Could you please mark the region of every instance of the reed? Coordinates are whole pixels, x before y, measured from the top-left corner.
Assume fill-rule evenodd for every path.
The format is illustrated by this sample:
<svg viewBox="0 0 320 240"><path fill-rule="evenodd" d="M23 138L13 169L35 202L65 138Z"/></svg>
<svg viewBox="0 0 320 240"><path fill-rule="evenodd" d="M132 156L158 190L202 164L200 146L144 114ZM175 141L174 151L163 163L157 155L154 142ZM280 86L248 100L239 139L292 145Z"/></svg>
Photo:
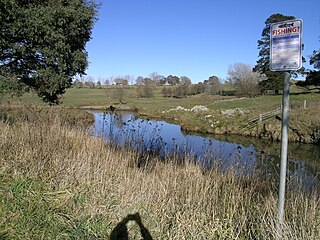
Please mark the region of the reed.
<svg viewBox="0 0 320 240"><path fill-rule="evenodd" d="M154 156L147 156L127 148L108 144L98 138L90 136L86 129L75 127L65 123L59 114L52 114L48 120L39 122L40 116L30 120L4 121L0 122L0 220L0 238L15 239L40 239L44 238L65 239L107 239L120 221L129 214L138 213L154 239L320 239L320 225L319 196L318 192L292 191L287 192L286 210L286 221L280 227L276 218L277 193L274 181L262 178L259 172L249 176L242 175L232 169L223 172L218 169L204 171L186 158L183 164L175 164L182 159L167 158L163 161ZM129 223L128 228L131 239L139 239L140 233L136 225ZM142 168L137 166L142 156L146 161Z"/></svg>

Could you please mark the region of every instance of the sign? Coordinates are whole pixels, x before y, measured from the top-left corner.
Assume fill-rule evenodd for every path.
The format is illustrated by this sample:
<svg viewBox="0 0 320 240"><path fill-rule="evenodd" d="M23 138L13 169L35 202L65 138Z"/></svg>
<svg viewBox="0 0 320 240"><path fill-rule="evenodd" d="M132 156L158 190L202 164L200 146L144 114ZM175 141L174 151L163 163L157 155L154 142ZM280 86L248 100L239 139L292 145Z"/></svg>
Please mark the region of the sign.
<svg viewBox="0 0 320 240"><path fill-rule="evenodd" d="M302 57L301 53L302 43L301 39L302 27L302 19L296 19L283 22L279 22L271 24L270 29L270 70L275 71L282 71L297 70L302 67Z"/></svg>

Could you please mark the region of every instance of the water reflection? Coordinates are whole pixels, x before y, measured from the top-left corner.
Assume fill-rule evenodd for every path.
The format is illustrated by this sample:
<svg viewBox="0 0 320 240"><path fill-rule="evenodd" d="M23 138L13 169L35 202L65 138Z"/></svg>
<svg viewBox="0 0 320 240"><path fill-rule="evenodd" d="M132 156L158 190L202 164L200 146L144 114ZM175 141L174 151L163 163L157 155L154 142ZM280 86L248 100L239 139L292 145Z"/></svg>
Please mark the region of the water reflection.
<svg viewBox="0 0 320 240"><path fill-rule="evenodd" d="M138 118L133 113L114 113L92 112L95 117L95 122L92 131L93 134L102 137L111 143L134 148L140 151L151 151L160 156L170 156L174 154L179 154L195 161L203 168L210 168L213 166L218 166L222 169L227 169L231 167L239 170L245 170L245 173L250 174L257 168L261 170L265 176L271 175L277 178L279 163L280 143L260 140L256 138L221 136L214 136L204 135L200 136L196 135L184 134L181 130L180 126L161 121L149 120ZM309 186L316 181L318 181L320 146L310 145L289 144L288 168L289 178L289 185L294 182L292 179L302 181ZM294 149L293 153L290 149Z"/></svg>

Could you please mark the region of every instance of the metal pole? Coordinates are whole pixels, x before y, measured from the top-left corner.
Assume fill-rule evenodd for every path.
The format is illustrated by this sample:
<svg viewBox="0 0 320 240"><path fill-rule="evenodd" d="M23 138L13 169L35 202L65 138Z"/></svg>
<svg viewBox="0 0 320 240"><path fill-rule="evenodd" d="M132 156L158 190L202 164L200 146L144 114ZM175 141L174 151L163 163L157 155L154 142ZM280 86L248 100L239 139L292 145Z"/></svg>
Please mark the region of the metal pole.
<svg viewBox="0 0 320 240"><path fill-rule="evenodd" d="M279 223L283 222L284 211L285 193L286 178L287 162L288 140L288 136L289 114L289 105L290 83L290 72L284 72L283 85L282 109L282 121L281 144L281 152L280 175L279 195L278 204L278 215Z"/></svg>

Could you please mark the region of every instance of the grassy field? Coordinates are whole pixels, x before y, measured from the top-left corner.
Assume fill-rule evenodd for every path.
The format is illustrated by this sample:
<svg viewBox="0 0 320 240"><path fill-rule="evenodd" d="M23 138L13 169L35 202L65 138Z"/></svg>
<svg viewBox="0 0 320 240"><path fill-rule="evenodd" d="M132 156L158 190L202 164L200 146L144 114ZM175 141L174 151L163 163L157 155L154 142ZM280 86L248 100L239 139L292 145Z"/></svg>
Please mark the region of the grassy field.
<svg viewBox="0 0 320 240"><path fill-rule="evenodd" d="M285 208L285 221L281 226L277 222L276 214L277 196L277 186L272 176L266 177L257 172L251 176L244 176L231 170L227 172L220 172L217 168L203 173L197 165L189 163L186 158L181 165L181 159L170 158L160 161L154 157L106 144L103 140L90 136L85 128L72 123L78 119L77 114L65 116L63 108L45 108L28 105L21 108L9 106L1 106L0 137L0 239L110 239L128 234L129 239L140 239L139 225L155 239L306 239L320 239L320 197L316 191L307 192L300 189L288 190ZM125 220L132 220L124 227ZM141 167L142 160L146 163Z"/></svg>
<svg viewBox="0 0 320 240"><path fill-rule="evenodd" d="M253 98L239 98L228 96L202 94L194 95L183 98L163 97L161 93L162 87L158 87L154 89L154 96L149 98L137 98L137 88L133 86L122 87L116 86L106 88L99 89L81 88L72 88L67 91L62 100L62 106L69 107L86 107L105 109L112 105L119 109L131 109L138 110L137 114L145 117L161 119L167 119L181 125L184 130L188 131L218 134L230 134L250 136L263 138L271 140L280 140L281 121L274 117L259 123L252 127L246 127L251 119L279 108L282 104L281 95L275 96L261 96ZM291 109L290 114L290 127L289 140L292 141L306 143L316 143L320 142L320 94L316 92L310 93L304 93L302 88L298 87L293 84L291 88L290 105ZM39 103L39 99L29 93L19 99L8 99L9 101L25 103ZM196 106L205 106L207 109L203 111L193 111L192 108ZM121 90L122 99L120 104L119 97L119 91ZM306 108L303 107L306 101Z"/></svg>

